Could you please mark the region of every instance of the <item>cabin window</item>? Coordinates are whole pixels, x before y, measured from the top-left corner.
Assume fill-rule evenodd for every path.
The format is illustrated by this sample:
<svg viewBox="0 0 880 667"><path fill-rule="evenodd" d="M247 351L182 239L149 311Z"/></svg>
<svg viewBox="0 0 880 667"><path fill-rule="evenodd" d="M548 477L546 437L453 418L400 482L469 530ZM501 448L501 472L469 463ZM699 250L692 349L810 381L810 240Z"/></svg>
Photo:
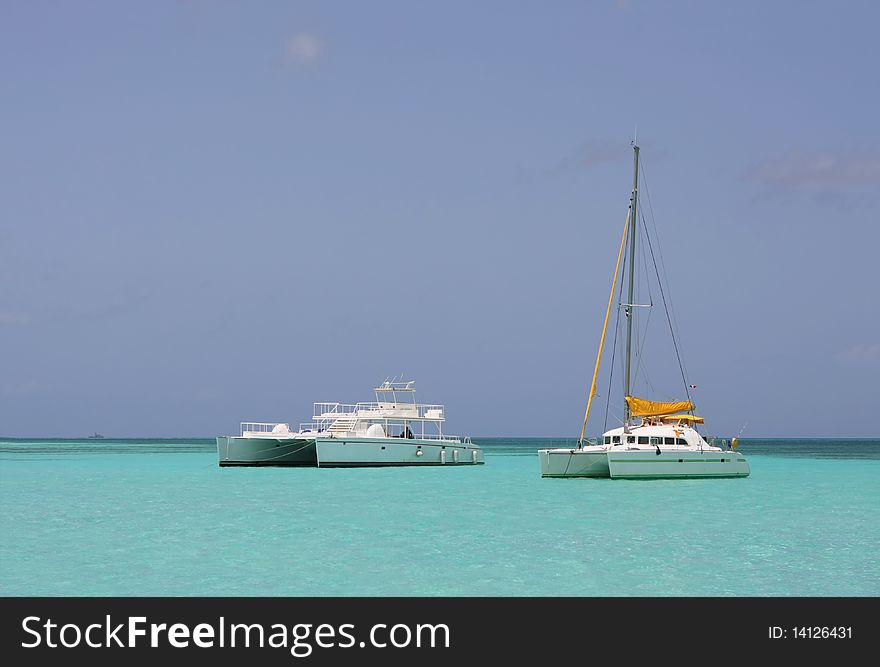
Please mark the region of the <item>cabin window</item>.
<svg viewBox="0 0 880 667"><path fill-rule="evenodd" d="M636 437L634 436L627 436L627 443L634 444L636 441Z"/></svg>
<svg viewBox="0 0 880 667"><path fill-rule="evenodd" d="M679 445L687 445L687 443L685 439L679 438L677 439L676 440L676 444Z"/></svg>
<svg viewBox="0 0 880 667"><path fill-rule="evenodd" d="M665 437L664 440L664 444L669 445L674 445L675 443L675 438L669 437Z"/></svg>
<svg viewBox="0 0 880 667"><path fill-rule="evenodd" d="M613 444L619 444L621 441L620 436L613 436L612 439Z"/></svg>
<svg viewBox="0 0 880 667"><path fill-rule="evenodd" d="M611 444L611 437L609 436L605 436L604 439L604 444Z"/></svg>
<svg viewBox="0 0 880 667"><path fill-rule="evenodd" d="M662 438L658 437L651 437L650 440L650 444L655 445L663 444L662 443Z"/></svg>
<svg viewBox="0 0 880 667"><path fill-rule="evenodd" d="M647 436L639 436L638 439L638 444L648 444L648 440L649 440Z"/></svg>

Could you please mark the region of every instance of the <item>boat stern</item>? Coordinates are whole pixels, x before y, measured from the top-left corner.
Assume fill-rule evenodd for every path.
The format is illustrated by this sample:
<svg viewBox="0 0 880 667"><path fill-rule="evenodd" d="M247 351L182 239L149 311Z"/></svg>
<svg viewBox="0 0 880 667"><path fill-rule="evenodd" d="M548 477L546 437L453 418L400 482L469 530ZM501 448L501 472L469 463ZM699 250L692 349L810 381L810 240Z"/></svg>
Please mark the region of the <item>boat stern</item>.
<svg viewBox="0 0 880 667"><path fill-rule="evenodd" d="M608 478L609 474L606 451L602 449L580 448L560 448L556 449L542 449L538 451L542 477L589 477Z"/></svg>
<svg viewBox="0 0 880 667"><path fill-rule="evenodd" d="M281 438L253 437L220 436L216 438L217 444L218 462L221 467L234 466L285 466L316 467L317 462L314 438L293 437Z"/></svg>

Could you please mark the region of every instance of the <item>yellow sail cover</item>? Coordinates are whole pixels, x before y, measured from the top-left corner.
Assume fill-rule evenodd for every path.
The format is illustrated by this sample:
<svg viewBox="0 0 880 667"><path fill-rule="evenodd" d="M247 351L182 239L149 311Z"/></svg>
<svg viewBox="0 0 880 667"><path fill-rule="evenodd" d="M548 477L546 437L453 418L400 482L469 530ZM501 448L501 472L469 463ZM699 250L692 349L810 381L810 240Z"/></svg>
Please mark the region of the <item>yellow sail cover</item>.
<svg viewBox="0 0 880 667"><path fill-rule="evenodd" d="M660 421L669 423L676 422L689 422L699 424L706 423L703 417L687 414L671 414L669 415L664 415L660 417Z"/></svg>
<svg viewBox="0 0 880 667"><path fill-rule="evenodd" d="M649 416L665 415L678 412L686 412L694 409L693 403L689 401L667 402L656 402L632 396L626 396L625 399L629 405L632 416L636 417Z"/></svg>

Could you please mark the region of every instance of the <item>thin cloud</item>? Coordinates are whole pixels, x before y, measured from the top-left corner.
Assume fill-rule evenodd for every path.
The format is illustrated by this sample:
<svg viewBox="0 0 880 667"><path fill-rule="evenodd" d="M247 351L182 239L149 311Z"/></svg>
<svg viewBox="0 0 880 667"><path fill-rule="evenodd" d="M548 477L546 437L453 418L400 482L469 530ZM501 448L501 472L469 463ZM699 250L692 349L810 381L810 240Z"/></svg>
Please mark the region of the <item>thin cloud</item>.
<svg viewBox="0 0 880 667"><path fill-rule="evenodd" d="M793 154L782 158L766 160L752 167L748 172L749 179L776 191L801 191L818 192L837 191L880 186L880 158L825 153L823 154Z"/></svg>
<svg viewBox="0 0 880 667"><path fill-rule="evenodd" d="M632 161L632 151L630 142L594 139L584 141L564 156L552 167L545 167L516 165L515 181L519 185L525 185L563 178L571 178L579 173L596 169L612 164ZM665 151L651 149L655 161L659 161L666 155Z"/></svg>
<svg viewBox="0 0 880 667"><path fill-rule="evenodd" d="M624 144L600 140L589 140L584 142L573 151L567 155L550 171L551 175L563 175L591 169L595 167L620 161L628 157L628 153Z"/></svg>
<svg viewBox="0 0 880 667"><path fill-rule="evenodd" d="M837 358L842 361L857 363L875 363L880 362L880 343L872 344L859 344L853 345L838 354Z"/></svg>
<svg viewBox="0 0 880 667"><path fill-rule="evenodd" d="M291 36L287 43L286 60L289 65L301 66L305 66L313 64L319 60L323 53L323 44L319 37L314 34L305 32L300 32Z"/></svg>

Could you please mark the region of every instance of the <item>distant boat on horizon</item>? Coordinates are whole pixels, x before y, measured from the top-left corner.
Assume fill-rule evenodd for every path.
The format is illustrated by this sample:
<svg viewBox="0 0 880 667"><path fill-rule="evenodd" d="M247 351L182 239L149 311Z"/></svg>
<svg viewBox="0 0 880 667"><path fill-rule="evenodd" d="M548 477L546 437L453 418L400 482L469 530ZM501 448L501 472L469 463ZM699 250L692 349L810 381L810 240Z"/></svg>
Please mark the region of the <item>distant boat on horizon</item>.
<svg viewBox="0 0 880 667"><path fill-rule="evenodd" d="M104 437L103 435L97 432L96 432L92 435L88 436L88 439L103 439Z"/></svg>

